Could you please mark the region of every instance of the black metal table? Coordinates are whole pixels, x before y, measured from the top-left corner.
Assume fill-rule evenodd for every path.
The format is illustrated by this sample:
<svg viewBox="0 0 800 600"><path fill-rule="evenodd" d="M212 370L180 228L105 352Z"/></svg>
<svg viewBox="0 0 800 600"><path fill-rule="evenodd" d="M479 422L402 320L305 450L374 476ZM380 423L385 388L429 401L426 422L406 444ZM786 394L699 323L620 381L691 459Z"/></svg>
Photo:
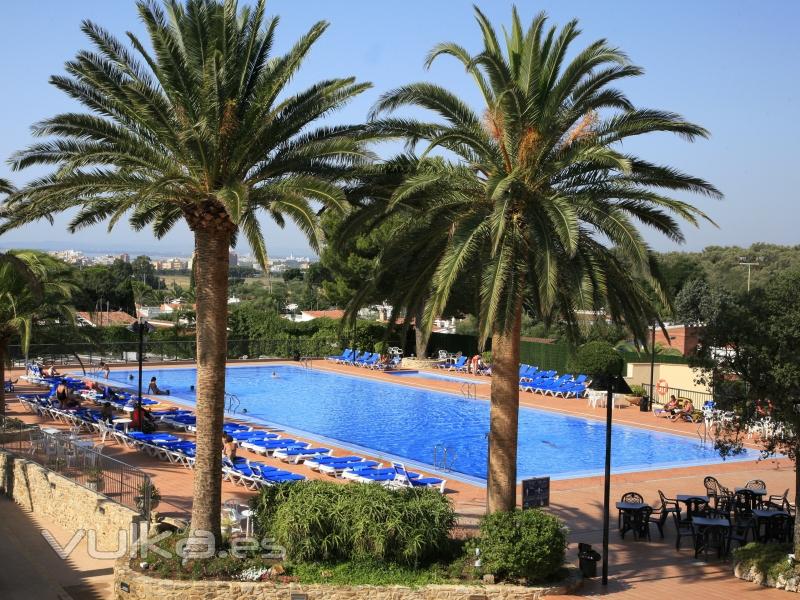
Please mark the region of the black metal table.
<svg viewBox="0 0 800 600"><path fill-rule="evenodd" d="M696 516L692 518L692 524L695 531L694 539L695 553L695 559L703 551L707 558L709 548L716 547L719 559L727 555L729 551L729 533L731 525L729 520L725 518L700 517Z"/></svg>
<svg viewBox="0 0 800 600"><path fill-rule="evenodd" d="M623 538L628 531L634 530L635 535L636 533L636 526L640 524L642 511L650 505L644 503L628 502L620 502L616 502L616 508L622 513L622 517L620 529L620 534Z"/></svg>

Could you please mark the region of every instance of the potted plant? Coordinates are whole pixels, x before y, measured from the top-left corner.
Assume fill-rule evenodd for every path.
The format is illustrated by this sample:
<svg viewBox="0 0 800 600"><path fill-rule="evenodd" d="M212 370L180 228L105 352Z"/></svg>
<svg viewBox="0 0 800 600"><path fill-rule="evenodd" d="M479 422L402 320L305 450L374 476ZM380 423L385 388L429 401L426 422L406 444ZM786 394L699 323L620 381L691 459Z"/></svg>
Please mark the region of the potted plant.
<svg viewBox="0 0 800 600"><path fill-rule="evenodd" d="M633 405L638 406L645 395L645 390L643 386L639 385L630 385L631 393L627 396L627 400Z"/></svg>
<svg viewBox="0 0 800 600"><path fill-rule="evenodd" d="M150 497L149 508L151 512L159 505L161 497L160 493L156 486L150 482L145 482L138 488L138 495L134 497L137 508L142 513L146 507L145 500L147 497L149 490L149 499Z"/></svg>
<svg viewBox="0 0 800 600"><path fill-rule="evenodd" d="M104 488L104 483L103 470L98 467L92 467L86 471L86 484L88 488L97 491L102 491Z"/></svg>

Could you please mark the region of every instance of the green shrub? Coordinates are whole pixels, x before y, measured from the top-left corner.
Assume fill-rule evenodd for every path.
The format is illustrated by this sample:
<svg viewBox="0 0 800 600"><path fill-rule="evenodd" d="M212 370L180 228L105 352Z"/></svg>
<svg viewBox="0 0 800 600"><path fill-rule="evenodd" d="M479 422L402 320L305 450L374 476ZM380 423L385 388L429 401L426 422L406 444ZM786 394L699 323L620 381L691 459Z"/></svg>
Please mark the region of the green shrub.
<svg viewBox="0 0 800 600"><path fill-rule="evenodd" d="M569 369L574 373L582 373L593 377L604 376L621 376L624 365L623 357L610 343L599 341L585 343L577 349L569 365Z"/></svg>
<svg viewBox="0 0 800 600"><path fill-rule="evenodd" d="M642 397L646 395L646 392L644 387L640 385L632 385L630 386L631 392L631 394L635 396L642 396Z"/></svg>
<svg viewBox="0 0 800 600"><path fill-rule="evenodd" d="M435 490L420 488L389 489L376 485L342 485L321 481L309 481L286 486L267 488L253 502L259 534L271 536L287 550L287 557L294 562L374 559L414 565L433 559L449 543L448 535L455 522L455 514L449 499Z"/></svg>
<svg viewBox="0 0 800 600"><path fill-rule="evenodd" d="M529 582L546 580L554 576L560 569L564 561L567 542L567 531L561 520L554 516L538 510L518 510L511 512L499 512L488 515L482 519L480 526L480 546L482 566L488 572L502 578L526 578Z"/></svg>
<svg viewBox="0 0 800 600"><path fill-rule="evenodd" d="M764 544L752 542L734 550L734 561L740 563L743 568L748 570L755 567L757 571L765 577L769 576L776 579L781 575L785 577L791 577L797 575L798 568L788 559L788 554L794 551L790 544Z"/></svg>

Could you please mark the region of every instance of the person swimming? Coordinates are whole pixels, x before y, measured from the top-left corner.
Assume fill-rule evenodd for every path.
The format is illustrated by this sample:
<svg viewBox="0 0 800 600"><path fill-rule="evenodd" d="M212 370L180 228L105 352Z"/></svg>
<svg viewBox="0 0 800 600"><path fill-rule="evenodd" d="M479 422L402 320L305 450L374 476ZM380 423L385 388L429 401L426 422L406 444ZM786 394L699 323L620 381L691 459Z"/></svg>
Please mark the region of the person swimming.
<svg viewBox="0 0 800 600"><path fill-rule="evenodd" d="M279 378L279 376L276 371L273 371L271 375L272 379Z"/></svg>

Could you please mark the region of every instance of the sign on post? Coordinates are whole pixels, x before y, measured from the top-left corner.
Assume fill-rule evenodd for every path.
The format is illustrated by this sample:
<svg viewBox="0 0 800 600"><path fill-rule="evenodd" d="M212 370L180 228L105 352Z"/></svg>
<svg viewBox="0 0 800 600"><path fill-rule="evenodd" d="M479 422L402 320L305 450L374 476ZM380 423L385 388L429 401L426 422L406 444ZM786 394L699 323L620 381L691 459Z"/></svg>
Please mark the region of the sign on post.
<svg viewBox="0 0 800 600"><path fill-rule="evenodd" d="M526 479L522 481L522 505L523 509L542 507L549 506L550 484L550 476Z"/></svg>

